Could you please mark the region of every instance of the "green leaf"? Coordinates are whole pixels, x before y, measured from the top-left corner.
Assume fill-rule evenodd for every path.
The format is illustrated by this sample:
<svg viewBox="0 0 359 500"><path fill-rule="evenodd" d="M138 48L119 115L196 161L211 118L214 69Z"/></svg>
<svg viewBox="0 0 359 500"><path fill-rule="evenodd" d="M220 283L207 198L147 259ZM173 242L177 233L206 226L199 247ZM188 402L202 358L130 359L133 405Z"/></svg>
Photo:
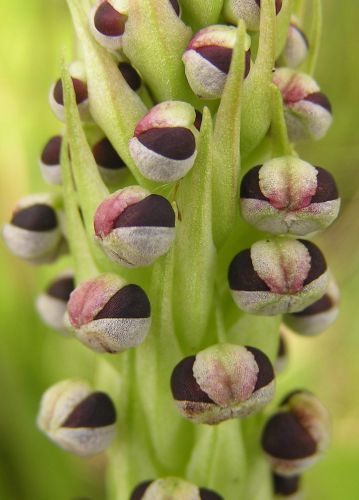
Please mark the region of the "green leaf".
<svg viewBox="0 0 359 500"><path fill-rule="evenodd" d="M230 70L217 114L214 132L213 163L212 190L213 209L212 213L214 241L217 247L221 245L233 227L235 219L238 215L238 182L240 166L241 105L245 59L245 26L241 20L237 30L237 38L233 52Z"/></svg>
<svg viewBox="0 0 359 500"><path fill-rule="evenodd" d="M287 128L284 116L283 101L281 93L277 86L273 84L271 85L272 95L272 119L271 128L272 150L272 157L293 155L293 148L290 143L288 137Z"/></svg>
<svg viewBox="0 0 359 500"><path fill-rule="evenodd" d="M70 162L68 152L68 145L66 136L64 136L61 151L61 165L63 185L63 195L66 220L66 232L67 238L74 264L74 269L77 284L98 275L98 271L94 262L88 245L87 236L80 215L76 192L73 181Z"/></svg>
<svg viewBox="0 0 359 500"><path fill-rule="evenodd" d="M271 95L270 84L272 80L272 71L275 61L275 9L274 0L261 0L261 12L259 45L256 60L244 84L241 129L242 127L241 140L241 148L242 156L247 156L262 140L269 128L271 119Z"/></svg>
<svg viewBox="0 0 359 500"><path fill-rule="evenodd" d="M175 248L174 302L176 323L181 340L188 350L192 352L197 350L202 344L205 337L212 304L215 274L214 270L216 256L212 233L212 189L213 183L212 174L212 122L209 110L205 107L198 143L198 154L193 168L181 182L177 194L177 202L179 214L179 220L177 224Z"/></svg>
<svg viewBox="0 0 359 500"><path fill-rule="evenodd" d="M71 153L71 159L75 184L77 189L82 210L88 234L93 234L93 217L97 207L109 193L109 192L102 180L95 161L83 130L75 98L74 88L68 71L63 64L62 77L62 81L64 92L64 99L66 126L68 139Z"/></svg>
<svg viewBox="0 0 359 500"><path fill-rule="evenodd" d="M282 4L282 9L276 17L276 59L281 54L285 46L287 39L288 35L288 31L290 20L293 10L293 0L284 0Z"/></svg>
<svg viewBox="0 0 359 500"><path fill-rule="evenodd" d="M191 31L177 16L168 0L131 0L129 7L129 15L124 36L124 50L129 59L140 72L157 101L176 100L182 100L193 103L197 101L189 86L185 76L183 63L181 58L191 37Z"/></svg>
<svg viewBox="0 0 359 500"><path fill-rule="evenodd" d="M303 66L302 71L303 71L313 76L315 70L319 53L320 47L322 27L322 0L312 0L311 5L311 26L308 38L309 38L309 51L307 59Z"/></svg>
<svg viewBox="0 0 359 500"><path fill-rule="evenodd" d="M95 40L89 30L87 15L81 6L79 0L67 0L73 20L74 25L84 54L91 115L104 132L118 153L132 172L137 181L143 186L150 187L154 185L141 175L129 152L128 144L133 135L134 129L147 110L140 98L127 84L118 68L114 59L109 52L100 46Z"/></svg>
<svg viewBox="0 0 359 500"><path fill-rule="evenodd" d="M181 0L182 18L196 30L196 31L204 27L218 23L223 5L223 0Z"/></svg>

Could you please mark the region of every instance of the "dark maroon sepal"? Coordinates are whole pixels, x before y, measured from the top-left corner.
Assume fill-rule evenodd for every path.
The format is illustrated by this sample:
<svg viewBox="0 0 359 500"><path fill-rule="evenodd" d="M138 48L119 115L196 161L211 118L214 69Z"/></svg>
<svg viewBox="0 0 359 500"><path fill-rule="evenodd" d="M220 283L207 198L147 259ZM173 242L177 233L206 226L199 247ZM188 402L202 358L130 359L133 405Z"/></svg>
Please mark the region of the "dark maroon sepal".
<svg viewBox="0 0 359 500"><path fill-rule="evenodd" d="M58 135L51 138L47 143L42 151L41 160L45 165L51 166L60 165L60 157L62 141L62 136Z"/></svg>
<svg viewBox="0 0 359 500"><path fill-rule="evenodd" d="M127 207L121 214L114 223L114 228L127 227L175 227L175 213L169 201L165 198L159 195L149 195L149 196L138 202Z"/></svg>
<svg viewBox="0 0 359 500"><path fill-rule="evenodd" d="M114 424L116 421L116 411L112 401L104 392L94 392L78 404L61 426L69 428L89 427L91 428L102 427Z"/></svg>
<svg viewBox="0 0 359 500"><path fill-rule="evenodd" d="M58 226L57 216L53 208L48 205L39 203L19 210L14 214L10 223L17 227L31 231L42 232L53 230Z"/></svg>
<svg viewBox="0 0 359 500"><path fill-rule="evenodd" d="M73 277L64 277L55 281L48 287L46 292L50 297L58 299L63 301L68 302L71 293L75 288L75 283Z"/></svg>
<svg viewBox="0 0 359 500"><path fill-rule="evenodd" d="M174 399L178 401L186 401L198 403L210 403L215 404L213 400L200 388L193 374L193 367L195 360L195 356L191 356L184 359L179 363L176 366L173 371L171 378L171 389Z"/></svg>
<svg viewBox="0 0 359 500"><path fill-rule="evenodd" d="M124 15L115 10L110 3L106 1L99 5L96 11L94 18L94 24L97 30L104 35L109 36L120 36L124 34L125 28L125 24L127 20L127 16Z"/></svg>
<svg viewBox="0 0 359 500"><path fill-rule="evenodd" d="M138 136L138 140L147 148L164 157L175 160L184 160L189 158L194 154L196 147L195 137L189 129L182 127L163 127L150 129L142 133Z"/></svg>
<svg viewBox="0 0 359 500"><path fill-rule="evenodd" d="M257 377L256 385L255 386L254 391L256 391L272 382L274 378L274 372L273 367L268 357L260 350L256 348L248 346L245 346L248 351L252 353L258 366L259 370Z"/></svg>
<svg viewBox="0 0 359 500"><path fill-rule="evenodd" d="M113 318L146 318L150 317L151 311L150 303L147 296L140 286L131 284L125 286L115 293L99 313L95 316L94 320Z"/></svg>
<svg viewBox="0 0 359 500"><path fill-rule="evenodd" d="M127 167L126 166L123 161L107 138L104 138L97 143L93 146L92 150L96 163L100 166L104 168L114 170L119 169Z"/></svg>
<svg viewBox="0 0 359 500"><path fill-rule="evenodd" d="M295 416L287 412L280 412L271 417L268 421L264 429L262 439L262 446L266 453L276 458L287 460L295 460L309 457L315 454L317 449L316 443L307 430L302 427Z"/></svg>
<svg viewBox="0 0 359 500"><path fill-rule="evenodd" d="M230 67L233 52L232 48L214 45L209 45L207 46L199 47L195 49L203 58L207 60L218 69L224 73L228 74Z"/></svg>
<svg viewBox="0 0 359 500"><path fill-rule="evenodd" d="M251 291L255 292L262 291L268 291L270 290L266 283L260 278L254 269L251 257L250 250L247 249L240 252L239 254L235 256L230 265L228 273L228 279L231 290L244 291Z"/></svg>

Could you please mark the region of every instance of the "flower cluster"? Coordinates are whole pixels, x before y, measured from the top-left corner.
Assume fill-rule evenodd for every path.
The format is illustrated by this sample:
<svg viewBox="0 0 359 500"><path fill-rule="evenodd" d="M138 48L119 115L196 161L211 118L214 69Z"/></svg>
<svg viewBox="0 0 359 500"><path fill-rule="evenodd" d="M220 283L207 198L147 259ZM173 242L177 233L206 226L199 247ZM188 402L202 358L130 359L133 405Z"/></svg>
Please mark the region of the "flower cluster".
<svg viewBox="0 0 359 500"><path fill-rule="evenodd" d="M304 72L312 48L289 1L272 0L178 1L100 0L88 12L82 0L67 0L84 58L63 67L61 77L50 87L49 100L53 112L65 125L61 132L48 140L41 153L40 166L44 180L51 186L51 192L21 199L2 234L12 253L33 264L51 263L66 252L72 256L73 271L65 270L37 298L36 307L45 324L98 353L99 367L105 358L121 371L121 403L111 381L108 394L91 389L87 383L76 380L61 381L44 393L40 407L37 426L62 448L85 457L104 451L115 438L117 412L126 421L134 441L116 449L131 472L118 496L135 500L214 500L238 498L239 486L228 478L238 472L211 479L200 473L206 432L222 432L222 422L231 420L233 432L221 450L207 450L211 471L228 462L224 455L238 438L239 421L261 412L275 397L276 376L286 365L287 345L282 333L279 341L278 317L283 315L283 324L302 335L314 335L331 325L338 313L339 292L321 250L306 237L330 226L339 215L340 199L334 177L326 170L300 159L293 148L296 140L323 138L332 121L331 105L313 78ZM302 472L322 455L328 445L329 418L322 404L308 391L290 393L264 425L262 447L273 473L273 492L281 498L297 494ZM277 360L251 329L253 315L272 317L273 333L278 339ZM243 223L265 233L264 240L239 239L240 211ZM143 453L143 463L128 462ZM249 331L241 332L243 318ZM113 354L123 353L116 364ZM251 157L261 158L256 166Z"/></svg>

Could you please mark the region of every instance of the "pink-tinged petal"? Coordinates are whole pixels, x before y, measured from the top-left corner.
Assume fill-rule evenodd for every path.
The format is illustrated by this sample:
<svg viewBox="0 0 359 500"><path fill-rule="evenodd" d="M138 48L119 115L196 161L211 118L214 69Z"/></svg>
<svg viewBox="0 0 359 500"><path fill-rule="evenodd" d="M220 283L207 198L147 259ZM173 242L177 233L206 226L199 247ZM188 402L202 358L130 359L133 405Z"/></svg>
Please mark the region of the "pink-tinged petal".
<svg viewBox="0 0 359 500"><path fill-rule="evenodd" d="M131 186L115 193L102 202L97 209L94 218L94 228L96 236L102 238L110 234L114 227L114 223L123 212L127 208L131 205L135 204L144 199L148 194L148 192L138 186Z"/></svg>
<svg viewBox="0 0 359 500"><path fill-rule="evenodd" d="M188 46L187 50L193 49L194 50L201 47L214 45L224 47L233 48L235 44L236 36L236 28L231 26L219 25L213 25L215 26L210 26L199 31L191 40Z"/></svg>
<svg viewBox="0 0 359 500"><path fill-rule="evenodd" d="M82 325L87 324L92 321L103 308L109 300L123 285L122 281L117 276L109 274L103 274L96 278L83 283L76 288L71 294L67 309L69 315L69 319L72 325L76 328L80 328Z"/></svg>
<svg viewBox="0 0 359 500"><path fill-rule="evenodd" d="M225 407L237 404L250 398L255 388L259 369L253 355L245 348L241 346L225 344L210 347L197 354L195 362L193 366L193 373L196 380L201 389L214 401L221 406Z"/></svg>
<svg viewBox="0 0 359 500"><path fill-rule="evenodd" d="M284 294L294 294L299 292L303 289L303 285L309 273L311 265L311 260L309 252L301 242L294 240L284 239L286 240L266 241L260 241L255 243L251 249L251 259L255 270L259 277L263 280L273 293Z"/></svg>
<svg viewBox="0 0 359 500"><path fill-rule="evenodd" d="M317 83L310 76L303 73L300 73L288 68L278 68L274 73L273 78L273 82L280 90L285 104L289 104L294 103L306 98L306 96L319 91L320 89Z"/></svg>
<svg viewBox="0 0 359 500"><path fill-rule="evenodd" d="M196 118L196 113L194 108L190 104L179 101L165 101L153 107L136 126L134 133L134 137L139 137L144 132L154 128L177 127L194 127L194 123Z"/></svg>
<svg viewBox="0 0 359 500"><path fill-rule="evenodd" d="M290 157L284 157L275 159L265 163L259 171L259 183L261 191L266 198L270 201L271 205L277 209L281 209L291 211L299 210L309 205L313 196L315 195L317 187L317 170L308 163L296 158Z"/></svg>

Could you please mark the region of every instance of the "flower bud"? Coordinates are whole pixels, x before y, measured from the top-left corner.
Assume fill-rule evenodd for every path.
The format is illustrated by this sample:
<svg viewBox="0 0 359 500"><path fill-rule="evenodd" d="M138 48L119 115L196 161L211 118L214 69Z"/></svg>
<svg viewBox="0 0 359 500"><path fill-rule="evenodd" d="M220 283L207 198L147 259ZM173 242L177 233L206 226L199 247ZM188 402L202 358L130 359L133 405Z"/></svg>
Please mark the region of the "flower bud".
<svg viewBox="0 0 359 500"><path fill-rule="evenodd" d="M287 366L288 362L288 348L286 339L282 331L280 329L280 333L278 346L277 355L276 359L274 363L274 370L276 374L282 373L284 371Z"/></svg>
<svg viewBox="0 0 359 500"><path fill-rule="evenodd" d="M332 112L330 103L327 97L321 92L319 87L315 81L308 75L300 73L288 68L279 68L274 71L273 82L281 92L284 105L284 114L289 137L291 141L296 141L306 139L313 139L318 140L325 136L332 122Z"/></svg>
<svg viewBox="0 0 359 500"><path fill-rule="evenodd" d="M131 186L116 192L102 202L96 210L94 221L95 234L101 246L110 259L126 267L133 267L148 266L170 249L175 237L175 212L167 199L159 195L150 194L144 189L138 186Z"/></svg>
<svg viewBox="0 0 359 500"><path fill-rule="evenodd" d="M241 200L241 209L243 217L247 222L260 230L274 234L291 234L302 236L327 228L337 217L340 209L340 200L335 180L329 172L320 167L315 167L298 158L288 156L269 160L261 166L257 166L248 171L242 179L240 192Z"/></svg>
<svg viewBox="0 0 359 500"><path fill-rule="evenodd" d="M96 143L92 148L92 152L102 178L107 183L111 184L120 182L122 177L124 176L127 171L126 165L113 147L109 140L105 137Z"/></svg>
<svg viewBox="0 0 359 500"><path fill-rule="evenodd" d="M60 135L51 137L44 147L41 155L40 164L40 168L44 179L47 183L55 185L60 185L62 182L62 178L60 160L61 149L62 141L62 136Z"/></svg>
<svg viewBox="0 0 359 500"><path fill-rule="evenodd" d="M266 355L258 349L251 347L227 344L218 344L202 351L195 356L191 356L184 359L174 368L171 379L171 390L178 409L182 416L196 423L216 424L231 418L244 417L256 413L272 400L275 389L274 372L271 363Z"/></svg>
<svg viewBox="0 0 359 500"><path fill-rule="evenodd" d="M89 22L91 31L97 42L108 50L113 51L122 48L123 38L126 23L128 16L128 0L100 0L95 4L90 13L90 18Z"/></svg>
<svg viewBox="0 0 359 500"><path fill-rule="evenodd" d="M125 61L122 61L118 63L118 67L122 75L126 82L132 90L137 91L141 88L142 83L142 79L138 73L131 64Z"/></svg>
<svg viewBox="0 0 359 500"><path fill-rule="evenodd" d="M239 19L243 19L245 23L248 30L255 31L259 29L260 19L260 14L261 0L224 0L224 7L223 12L225 19L233 24L237 25ZM278 14L282 7L282 0L275 0L276 15Z"/></svg>
<svg viewBox="0 0 359 500"><path fill-rule="evenodd" d="M209 500L224 500L221 496L211 490L204 488L200 488L181 479L170 477L169 478L146 481L139 484L133 491L129 500Z"/></svg>
<svg viewBox="0 0 359 500"><path fill-rule="evenodd" d="M333 279L332 279L326 292L320 299L301 311L294 313L285 315L283 318L285 324L293 331L303 335L317 335L325 330L334 323L339 313L339 304L340 294L337 285Z"/></svg>
<svg viewBox="0 0 359 500"><path fill-rule="evenodd" d="M285 66L292 68L296 68L302 64L306 58L308 54L309 45L308 40L305 34L298 26L297 20L293 17L289 26L287 39L286 44L280 58L281 63Z"/></svg>
<svg viewBox="0 0 359 500"><path fill-rule="evenodd" d="M152 108L138 124L129 145L131 155L141 173L148 179L158 182L166 183L176 181L184 177L193 165L197 154L196 141L197 131L194 125L196 117L195 110L190 104L177 101L165 101Z"/></svg>
<svg viewBox="0 0 359 500"><path fill-rule="evenodd" d="M277 474L290 477L298 475L318 461L320 457L328 447L330 436L330 418L327 410L317 398L309 392L303 391L295 391L285 398L277 412L268 420L264 428L262 438L262 446L270 462L273 471Z"/></svg>
<svg viewBox="0 0 359 500"><path fill-rule="evenodd" d="M63 334L67 335L67 330L65 324L65 315L67 308L67 304L69 300L71 292L75 289L75 286L73 273L65 273L58 276L58 278L51 282L45 292L38 296L36 303L37 310L41 318L45 324Z"/></svg>
<svg viewBox="0 0 359 500"><path fill-rule="evenodd" d="M7 246L13 254L33 264L40 264L54 261L60 253L63 239L59 224L58 216L54 208L52 198L48 193L28 196L20 200L15 209L10 222L3 227L3 237Z"/></svg>
<svg viewBox="0 0 359 500"><path fill-rule="evenodd" d="M144 291L138 286L133 284L127 285L115 275L107 273L85 282L78 286L71 294L67 309L68 323L80 341L94 351L99 352L117 353L139 345L143 342L149 331L151 320L151 310L149 301Z"/></svg>
<svg viewBox="0 0 359 500"><path fill-rule="evenodd" d="M233 259L229 269L228 278L233 298L239 308L248 313L269 316L299 311L311 304L323 296L327 288L329 279L326 262L320 250L312 242L305 240L282 239L257 241L251 248L242 251Z"/></svg>
<svg viewBox="0 0 359 500"><path fill-rule="evenodd" d="M236 28L231 26L219 25L213 25L205 28L201 30L192 38L182 58L185 65L185 71L187 79L193 91L198 97L208 99L216 99L220 98L223 92L231 62L233 49L236 41ZM246 34L246 59L245 78L248 74L250 69L250 38Z"/></svg>
<svg viewBox="0 0 359 500"><path fill-rule="evenodd" d="M70 65L69 70L74 89L76 102L80 116L83 121L88 121L91 119L89 111L88 89L87 88L86 75L83 63L76 61ZM61 121L65 121L64 95L63 90L62 80L58 79L55 83L51 85L49 93L49 103L52 110L56 117Z"/></svg>
<svg viewBox="0 0 359 500"><path fill-rule="evenodd" d="M300 489L300 485L301 477L297 476L287 477L278 475L274 473L272 474L273 490L276 499L280 499L284 498L288 500L301 500L302 496Z"/></svg>
<svg viewBox="0 0 359 500"><path fill-rule="evenodd" d="M38 427L54 442L63 449L84 457L95 455L105 450L114 439L116 432L116 411L113 403L109 396L102 392L94 392L86 382L75 380L65 380L49 388L43 395L37 420Z"/></svg>

